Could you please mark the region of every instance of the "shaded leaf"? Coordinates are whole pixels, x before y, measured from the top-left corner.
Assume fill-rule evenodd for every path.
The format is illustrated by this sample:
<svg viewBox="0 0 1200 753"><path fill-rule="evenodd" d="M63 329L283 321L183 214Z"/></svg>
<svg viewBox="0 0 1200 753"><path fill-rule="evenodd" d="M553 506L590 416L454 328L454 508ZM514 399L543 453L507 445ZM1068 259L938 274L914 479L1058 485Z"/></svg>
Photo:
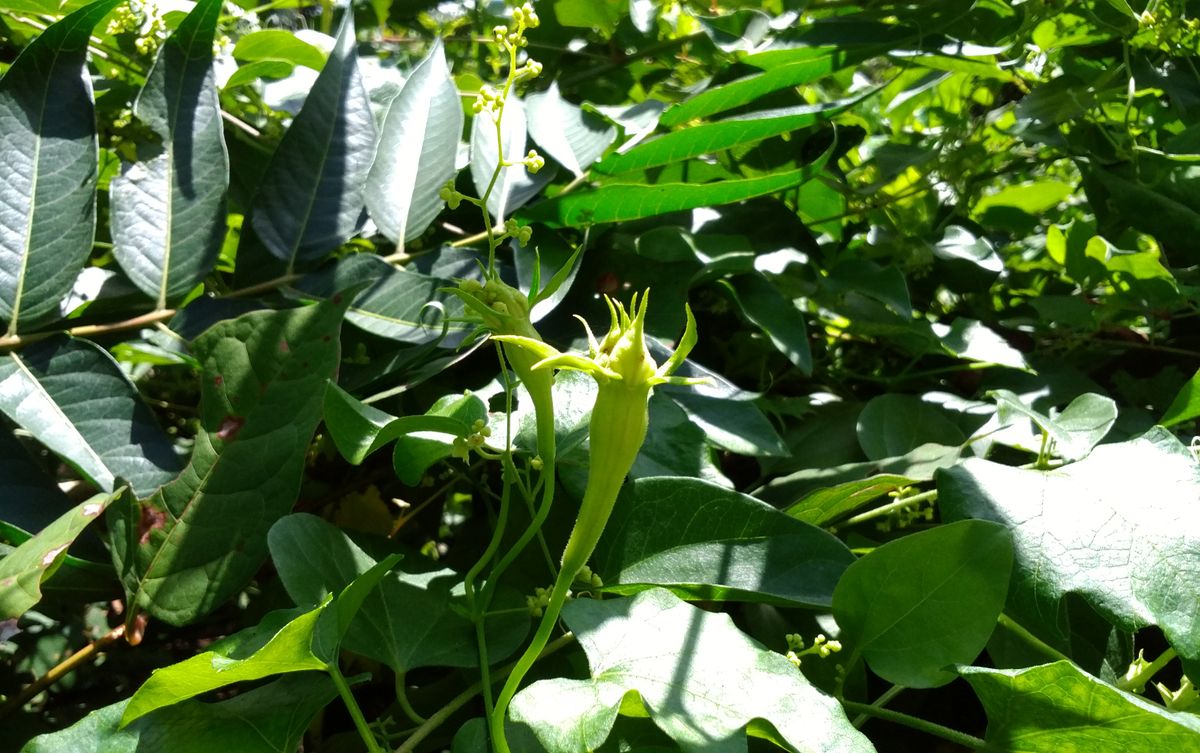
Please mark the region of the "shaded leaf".
<svg viewBox="0 0 1200 753"><path fill-rule="evenodd" d="M159 710L121 728L121 719L130 703L126 700L94 711L69 728L34 738L21 749L21 753L177 753L183 749L198 751L236 751L240 753L294 753L317 712L337 696L332 680L314 672L283 676L268 684L216 703L206 703L190 700Z"/></svg>
<svg viewBox="0 0 1200 753"><path fill-rule="evenodd" d="M419 344L441 341L444 346L452 346L475 326L461 319L463 308L458 298L446 292L445 288L453 286L453 281L406 268L396 268L376 255L363 253L338 259L296 282L295 289L320 298L329 298L344 290L369 282L361 291L355 293L346 315L347 321L366 332L390 339Z"/></svg>
<svg viewBox="0 0 1200 753"><path fill-rule="evenodd" d="M110 541L129 599L128 620L142 610L173 624L185 624L207 613L241 589L267 556L266 533L272 523L291 509L298 493L309 443L321 417L324 388L337 366L339 329L346 301L340 300L291 310L254 312L213 326L193 342L192 353L204 365L200 408L202 429L197 436L191 461L180 477L140 503L114 506L109 511Z"/></svg>
<svg viewBox="0 0 1200 753"><path fill-rule="evenodd" d="M1155 753L1166 750L1195 750L1200 739L1200 718L1188 713L1173 713L1140 697L1119 690L1085 673L1070 662L1059 662L1018 670L999 670L981 667L964 667L959 671L977 693L988 714L989 722L986 739L1001 749L1029 753L1060 753L1064 751L1086 750L1095 753Z"/></svg>
<svg viewBox="0 0 1200 753"><path fill-rule="evenodd" d="M111 494L100 494L93 496L53 522L0 560L0 621L18 617L41 600L41 585L53 576L65 557L68 548L85 527L98 518L101 513L122 491Z"/></svg>
<svg viewBox="0 0 1200 753"><path fill-rule="evenodd" d="M456 175L456 160L464 119L460 98L446 62L443 48L439 40L431 48L428 54L412 71L399 94L391 102L383 121L374 163L367 178L365 197L370 215L383 233L402 248L405 242L419 236L433 221L444 205L438 191Z"/></svg>
<svg viewBox="0 0 1200 753"><path fill-rule="evenodd" d="M377 590L366 596L357 620L349 628L343 644L346 649L384 663L398 673L427 666L477 667L478 649L473 622L464 612L460 575L412 556L397 570L384 575ZM273 525L269 539L273 559L290 597L302 607L318 603L374 566L376 561L334 526L309 514L292 514ZM529 617L527 611L489 617L485 622L491 661L500 661L513 652L520 644L528 629Z"/></svg>
<svg viewBox="0 0 1200 753"><path fill-rule="evenodd" d="M121 175L110 183L110 221L116 258L135 285L158 302L160 309L179 300L199 283L215 264L225 237L225 195L229 180L229 160L223 137L223 124L213 68L213 41L221 5L217 0L199 2L163 45L133 108L135 115L162 139L155 155L124 167Z"/></svg>
<svg viewBox="0 0 1200 753"><path fill-rule="evenodd" d="M746 750L745 728L757 719L769 722L781 744L801 753L868 753L874 750L869 741L849 724L839 703L814 688L784 656L762 649L738 630L727 615L709 613L687 604L665 590L654 589L624 600L575 600L563 609L563 618L588 656L591 678L584 680L556 679L538 681L517 695L511 706L513 720L529 725L549 753L575 753L598 748L607 738L624 700L647 714L687 753L739 753Z"/></svg>
<svg viewBox="0 0 1200 753"><path fill-rule="evenodd" d="M58 313L60 299L69 291L93 244L98 154L91 80L84 70L88 41L93 27L118 4L120 0L98 0L52 24L25 47L0 81L0 316L8 321L8 334L16 333L19 323L29 324Z"/></svg>
<svg viewBox="0 0 1200 753"><path fill-rule="evenodd" d="M849 567L837 585L833 600L833 611L841 631L840 637L852 650L860 652L874 672L890 682L908 687L926 688L942 686L957 678L953 666L974 661L987 643L1006 600L1013 560L1013 547L1007 530L1001 525L975 520L952 523L906 536L876 548Z"/></svg>
<svg viewBox="0 0 1200 753"><path fill-rule="evenodd" d="M577 177L592 165L616 139L616 130L601 118L563 99L555 81L548 89L529 95L526 100L529 134L544 152Z"/></svg>
<svg viewBox="0 0 1200 753"><path fill-rule="evenodd" d="M296 262L324 258L358 230L364 215L363 189L375 150L375 124L356 60L353 14L345 14L332 52L297 115L283 137L261 179L250 218L255 232L269 251L293 268Z"/></svg>
<svg viewBox="0 0 1200 753"><path fill-rule="evenodd" d="M805 320L802 312L761 274L756 273L736 276L727 281L726 287L733 295L735 301L746 317L766 334L776 349L805 374L811 374L813 365Z"/></svg>
<svg viewBox="0 0 1200 753"><path fill-rule="evenodd" d="M604 579L604 591L630 594L660 584L689 599L759 601L784 605L829 606L837 580L854 559L848 549L832 535L798 521L753 498L698 479L665 477L637 479L623 488L593 559L593 570Z"/></svg>
<svg viewBox="0 0 1200 753"><path fill-rule="evenodd" d="M0 356L0 410L103 490L112 490L118 477L129 482L137 494L146 495L176 477L182 465L168 437L158 426L151 411L142 403L135 388L111 356L90 341L58 337Z"/></svg>
<svg viewBox="0 0 1200 753"><path fill-rule="evenodd" d="M708 396L692 390L662 388L660 392L667 395L687 413L688 419L705 431L705 442L727 451L750 456L787 456L790 451L771 423L754 402L746 398Z"/></svg>
<svg viewBox="0 0 1200 753"><path fill-rule="evenodd" d="M310 670L328 671L338 661L337 648L366 596L402 557L396 553L359 575L335 596L328 594L319 605L290 621L272 635L266 643L250 653L243 653L237 641L214 644L214 648L173 665L157 669L134 695L125 709L121 721L124 726L153 711L234 683L259 679L273 675Z"/></svg>
<svg viewBox="0 0 1200 753"><path fill-rule="evenodd" d="M1165 426L1170 426L1194 419L1200 415L1200 370L1198 370L1179 391L1167 409L1159 423Z"/></svg>
<svg viewBox="0 0 1200 753"><path fill-rule="evenodd" d="M1129 632L1151 624L1157 624L1184 661L1188 674L1200 674L1200 625L1195 618L1195 593L1200 592L1200 521L1194 513L1200 481L1200 468L1190 451L1164 429L1157 428L1134 440L1097 447L1086 459L1051 471L1017 469L974 458L938 474L939 507L946 519L976 518L995 521L1010 527L1015 541L1016 561L1008 608L1014 618L1054 644L1065 647L1070 634L1065 599L1070 594L1078 595L1117 626Z"/></svg>
<svg viewBox="0 0 1200 753"><path fill-rule="evenodd" d="M931 443L951 446L963 443L966 438L961 430L941 409L913 395L885 394L871 399L864 407L857 420L857 433L861 447L869 460L880 460L905 454L922 445Z"/></svg>

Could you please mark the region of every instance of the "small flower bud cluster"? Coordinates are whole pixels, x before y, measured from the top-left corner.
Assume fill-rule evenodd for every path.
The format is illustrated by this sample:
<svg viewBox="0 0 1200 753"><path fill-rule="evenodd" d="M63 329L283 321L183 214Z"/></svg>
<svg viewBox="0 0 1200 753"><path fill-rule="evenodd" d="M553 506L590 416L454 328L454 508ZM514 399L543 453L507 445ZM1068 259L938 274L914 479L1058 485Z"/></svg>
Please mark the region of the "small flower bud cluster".
<svg viewBox="0 0 1200 753"><path fill-rule="evenodd" d="M514 83L530 80L537 77L542 73L543 67L537 60L528 59L523 65L517 66L517 52L528 44L525 34L526 30L538 27L541 23L531 2L525 2L522 6L513 9L513 24L511 28L506 25L494 26L491 37L502 53L507 53L510 68L507 80L503 88L498 91L488 86L482 86L472 106L472 111L477 115L486 112L494 122L499 122L509 91Z"/></svg>
<svg viewBox="0 0 1200 753"><path fill-rule="evenodd" d="M472 433L466 437L456 437L453 442L451 452L452 456L462 459L467 459L471 451L478 451L492 434L485 421L479 419L472 424Z"/></svg>
<svg viewBox="0 0 1200 753"><path fill-rule="evenodd" d="M149 56L155 53L165 38L167 31L165 21L156 3L152 0L130 0L129 3L121 5L113 14L112 18L106 28L106 33L110 35L131 34L135 35L134 46L138 53Z"/></svg>
<svg viewBox="0 0 1200 753"><path fill-rule="evenodd" d="M586 564L576 573L573 585L573 590L577 593L595 588L602 588L604 584L600 576L592 571Z"/></svg>
<svg viewBox="0 0 1200 753"><path fill-rule="evenodd" d="M521 227L514 218L505 221L504 228L504 234L517 239L523 246L528 244L532 236L532 228L528 226Z"/></svg>
<svg viewBox="0 0 1200 753"><path fill-rule="evenodd" d="M785 635L786 641L789 649L786 655L787 659L796 667L800 667L802 656L815 655L823 659L842 650L842 644L836 640L830 640L823 634L819 634L814 638L812 646L805 648L803 637L797 633Z"/></svg>
<svg viewBox="0 0 1200 753"><path fill-rule="evenodd" d="M549 589L539 587L535 589L535 594L531 596L526 596L526 605L531 615L535 617L541 617L546 606L548 606L551 593Z"/></svg>
<svg viewBox="0 0 1200 753"><path fill-rule="evenodd" d="M457 191L454 185L454 181L450 181L439 190L439 197L447 203L448 207L452 210L456 210L460 205L463 200L473 201L471 198Z"/></svg>

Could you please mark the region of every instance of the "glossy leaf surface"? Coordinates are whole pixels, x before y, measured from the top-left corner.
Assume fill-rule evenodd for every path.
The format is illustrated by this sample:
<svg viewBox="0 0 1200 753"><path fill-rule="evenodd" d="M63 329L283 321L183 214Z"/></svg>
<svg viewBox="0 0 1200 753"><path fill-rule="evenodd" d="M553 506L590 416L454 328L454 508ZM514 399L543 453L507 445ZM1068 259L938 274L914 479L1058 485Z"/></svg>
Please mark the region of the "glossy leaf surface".
<svg viewBox="0 0 1200 753"><path fill-rule="evenodd" d="M125 166L121 176L113 179L110 188L111 231L114 239L114 254L132 281L161 307L178 300L198 284L215 264L225 235L225 194L229 179L229 162L223 136L223 124L213 68L213 44L220 8L218 0L206 0L198 4L163 45L133 111L161 140L161 146L154 155Z"/></svg>
<svg viewBox="0 0 1200 753"><path fill-rule="evenodd" d="M737 753L746 749L745 728L757 719L770 722L781 743L801 753L869 753L874 750L865 737L851 726L837 702L814 688L784 656L764 650L737 630L728 616L708 613L679 600L667 591L655 589L631 598L601 601L578 600L565 607L563 617L588 655L591 678L583 680L557 679L539 681L517 695L512 706L512 718L530 726L548 753L574 753L582 749L595 750L605 741L628 693L637 691L633 703L674 740L685 753Z"/></svg>
<svg viewBox="0 0 1200 753"><path fill-rule="evenodd" d="M91 81L83 69L91 29L118 4L118 0L101 0L79 10L47 28L14 61L0 81L0 317L7 321L10 335L23 323L31 324L58 311L59 301L67 292L91 250L94 230L98 152Z"/></svg>
<svg viewBox="0 0 1200 753"><path fill-rule="evenodd" d="M1194 618L1194 600L1189 595L1200 589L1200 531L1194 511L1200 480L1200 469L1189 451L1165 430L1156 429L1137 439L1098 447L1084 460L1051 471L1023 470L973 458L938 475L939 506L950 519L972 517L998 522L1012 530L1016 556L1008 607L1018 621L1060 645L1065 645L1069 629L1064 599L1071 593L1083 597L1094 609L1128 631L1153 624L1161 628L1192 674L1200 667L1200 626Z"/></svg>
<svg viewBox="0 0 1200 753"><path fill-rule="evenodd" d="M1009 533L1002 526L982 521L963 521L909 535L878 547L850 566L838 583L833 600L833 612L842 631L839 638L853 650L861 652L871 669L889 682L908 687L927 688L947 684L956 678L953 665L974 662L992 633L1005 602L1014 557Z"/></svg>

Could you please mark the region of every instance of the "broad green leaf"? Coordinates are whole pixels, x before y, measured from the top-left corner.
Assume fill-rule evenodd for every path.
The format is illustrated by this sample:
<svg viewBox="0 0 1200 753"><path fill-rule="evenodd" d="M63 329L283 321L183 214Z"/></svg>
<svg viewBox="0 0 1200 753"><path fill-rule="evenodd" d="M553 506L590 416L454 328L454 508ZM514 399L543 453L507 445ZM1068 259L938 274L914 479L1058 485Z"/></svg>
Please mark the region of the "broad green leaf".
<svg viewBox="0 0 1200 753"><path fill-rule="evenodd" d="M98 151L91 80L84 70L88 41L93 27L118 4L119 0L99 0L52 24L23 50L0 81L0 318L7 320L9 335L17 332L19 324L31 324L59 312L59 301L68 292L91 251L94 231Z"/></svg>
<svg viewBox="0 0 1200 753"><path fill-rule="evenodd" d="M477 667L478 649L474 625L464 611L461 577L453 571L413 558L383 577L377 590L365 596L358 618L350 627L343 642L345 649L384 663L399 673L425 666ZM375 561L338 528L312 515L295 514L285 517L273 526L269 536L272 559L291 598L302 607L318 603L375 565ZM528 629L529 613L520 611L486 619L490 660L500 661L518 648ZM494 609L509 606L498 602Z"/></svg>
<svg viewBox="0 0 1200 753"><path fill-rule="evenodd" d="M241 86L252 84L261 79L283 79L292 74L295 68L291 63L273 60L261 60L241 65L225 82L222 87L222 91L229 91Z"/></svg>
<svg viewBox="0 0 1200 753"><path fill-rule="evenodd" d="M415 432L398 437L393 452L393 467L398 479L409 486L418 486L426 471L437 462L454 455L454 440L445 431L435 434ZM466 438L468 434L476 432L476 425L485 425L488 418L487 407L481 399L468 391L464 394L450 395L438 399L423 418L441 422L448 420L467 430L467 434L456 435Z"/></svg>
<svg viewBox="0 0 1200 753"><path fill-rule="evenodd" d="M826 151L817 161L798 169L751 178L722 180L704 184L672 183L653 185L629 184L609 184L590 191L572 193L541 202L524 212L524 218L558 227L634 220L672 212L731 203L774 193L798 186L818 175L832 152Z"/></svg>
<svg viewBox="0 0 1200 753"><path fill-rule="evenodd" d="M1109 398L1093 393L1086 393L1077 397L1059 414L1051 418L1025 405L1017 395L1007 390L996 390L989 393L997 402L999 409L999 418L1002 423L1011 423L1013 415L1020 415L1032 421L1053 440L1057 455L1068 461L1081 460L1107 435L1117 418L1116 403Z"/></svg>
<svg viewBox="0 0 1200 753"><path fill-rule="evenodd" d="M754 498L693 478L638 478L622 490L592 561L592 569L604 579L604 591L627 594L660 584L685 597L710 600L760 601L777 604L828 607L838 578L855 559L843 543L826 532L798 521Z"/></svg>
<svg viewBox="0 0 1200 753"><path fill-rule="evenodd" d="M1179 391L1168 408L1159 423L1166 427L1194 419L1200 415L1200 369Z"/></svg>
<svg viewBox="0 0 1200 753"><path fill-rule="evenodd" d="M528 95L526 102L529 134L544 152L577 177L581 176L616 139L616 130L600 117L563 99L559 91L557 82L552 82L551 86L544 91Z"/></svg>
<svg viewBox="0 0 1200 753"><path fill-rule="evenodd" d="M511 213L529 201L550 180L553 171L545 167L536 175L531 175L521 162L527 154L526 141L527 120L524 103L517 96L510 96L504 108L500 135L505 161L517 164L501 168L492 185L498 160L498 137L496 124L486 112L476 115L472 120L470 173L478 197L483 197L491 185L491 191L487 196L487 208L497 224L501 224Z"/></svg>
<svg viewBox="0 0 1200 753"><path fill-rule="evenodd" d="M332 301L292 310L254 312L213 326L193 342L192 353L203 365L200 410L201 429L196 438L192 458L180 478L135 504L113 506L109 511L110 537L116 563L129 597L128 619L143 611L172 624L186 624L205 614L239 591L258 569L267 554L266 533L272 523L293 508L299 490L309 443L321 417L326 380L333 376L338 363L339 329L346 301L336 297Z"/></svg>
<svg viewBox="0 0 1200 753"><path fill-rule="evenodd" d="M614 174L650 168L714 153L740 145L753 143L774 136L808 127L825 120L846 108L847 103L828 103L752 113L717 122L692 126L651 139L626 152L611 154L594 167L599 173Z"/></svg>
<svg viewBox="0 0 1200 753"><path fill-rule="evenodd" d="M553 0L553 10L555 18L562 26L570 27L593 28L599 31L606 37L611 36L622 17L628 13L628 4L623 0Z"/></svg>
<svg viewBox="0 0 1200 753"><path fill-rule="evenodd" d="M227 751L241 753L294 753L316 714L336 696L336 689L331 680L321 674L310 672L286 676L228 699L213 703L190 700L161 709L122 728L121 719L131 701L126 700L94 711L69 728L34 738L21 749L21 753L180 753L184 751Z"/></svg>
<svg viewBox="0 0 1200 753"><path fill-rule="evenodd" d="M983 226L1000 228L1018 234L1030 233L1036 227L1041 217L1053 209L1070 196L1074 189L1073 185L1057 180L1043 180L1007 186L979 200L971 213Z"/></svg>
<svg viewBox="0 0 1200 753"><path fill-rule="evenodd" d="M134 386L110 355L89 341L58 337L0 356L0 410L103 490L112 490L118 477L130 483L136 493L145 496L176 477L182 465L168 437L158 426L151 411L141 401Z"/></svg>
<svg viewBox="0 0 1200 753"><path fill-rule="evenodd" d="M932 332L946 351L961 359L1029 371L1029 366L1023 355L993 330L978 321L964 318L955 318L949 325L938 323L932 324Z"/></svg>
<svg viewBox="0 0 1200 753"><path fill-rule="evenodd" d="M65 557L68 548L85 527L98 518L101 513L122 491L111 494L97 494L59 518L0 560L0 620L12 619L20 616L40 600L42 584L53 576Z"/></svg>
<svg viewBox="0 0 1200 753"><path fill-rule="evenodd" d="M811 374L813 365L806 323L802 312L760 273L736 275L726 282L726 286L744 315L767 336L778 351L805 374Z"/></svg>
<svg viewBox="0 0 1200 753"><path fill-rule="evenodd" d="M275 632L265 644L248 654L236 650L240 646L235 642L224 643L229 651L218 651L223 644L215 644L214 649L169 666L157 669L132 697L121 718L121 725L127 725L153 711L238 682L256 680L279 674L312 670L327 671L338 661L337 649L365 597L402 557L396 553L358 575L335 596L330 594L317 606L292 620Z"/></svg>
<svg viewBox="0 0 1200 753"><path fill-rule="evenodd" d="M749 396L739 397L718 397L701 394L693 390L663 388L660 393L666 394L687 413L688 419L703 430L708 443L727 451L749 456L787 456L790 451L769 420Z"/></svg>
<svg viewBox="0 0 1200 753"><path fill-rule="evenodd" d="M842 632L840 637L850 649L861 653L872 670L889 682L909 687L930 688L947 684L956 678L953 665L975 661L993 632L1007 594L1013 562L1013 545L1007 529L994 523L973 520L947 524L883 544L850 566L837 584L832 609Z"/></svg>
<svg viewBox="0 0 1200 753"><path fill-rule="evenodd" d="M1197 185L1200 181L1200 166L1175 164L1164 158L1154 158L1150 155L1142 155L1137 169L1127 165L1115 165L1110 167L1090 166L1085 174L1089 180L1086 186L1091 203L1117 215L1122 223L1154 235L1160 242L1180 255L1176 265L1197 262L1200 258L1192 242L1200 234L1200 204L1197 200Z"/></svg>
<svg viewBox="0 0 1200 753"><path fill-rule="evenodd" d="M456 342L475 326L461 319L463 308L459 299L444 290L453 285L452 281L405 268L396 268L376 255L361 253L342 258L305 277L296 283L296 288L304 293L322 298L329 298L341 291L368 282L372 283L355 294L346 316L348 322L367 332L398 341L425 344L444 338Z"/></svg>
<svg viewBox="0 0 1200 753"><path fill-rule="evenodd" d="M294 65L302 65L317 71L322 70L327 58L322 50L298 37L294 32L280 29L261 29L240 37L233 51L233 57L240 61L279 61Z"/></svg>
<svg viewBox="0 0 1200 753"><path fill-rule="evenodd" d="M857 433L864 454L871 460L879 460L905 454L924 444L932 443L950 446L961 444L966 438L961 430L944 411L914 395L884 394L871 399L864 407L858 418Z"/></svg>
<svg viewBox="0 0 1200 753"><path fill-rule="evenodd" d="M1003 750L1024 753L1062 753L1080 751L1095 753L1158 753L1162 751L1191 751L1200 748L1200 718L1193 714L1169 711L1145 699L1120 690L1086 673L1070 662L1059 662L1017 670L1000 670L982 667L962 667L960 672L980 698L989 717L986 740Z"/></svg>
<svg viewBox="0 0 1200 753"><path fill-rule="evenodd" d="M946 519L976 518L1000 522L1012 530L1017 553L1008 609L1014 618L1056 645L1065 646L1069 636L1065 600L1070 593L1081 597L1119 628L1131 631L1151 624L1158 625L1184 661L1187 673L1200 676L1200 623L1196 622L1193 594L1200 592L1200 519L1195 514L1200 468L1189 450L1165 430L1159 427L1136 439L1097 447L1083 460L1052 471L1022 470L974 458L938 474L939 507Z"/></svg>
<svg viewBox="0 0 1200 753"><path fill-rule="evenodd" d="M461 103L440 42L435 43L424 60L415 67L400 92L391 102L383 121L375 160L368 175L365 196L370 215L383 233L402 248L404 243L419 236L433 221L444 205L438 191L456 175L456 158L464 121Z"/></svg>
<svg viewBox="0 0 1200 753"><path fill-rule="evenodd" d="M812 82L836 71L849 63L847 56L842 51L834 51L808 59L786 64L721 85L706 90L666 110L661 117L661 124L671 127L748 104L758 98L781 89L799 86Z"/></svg>
<svg viewBox="0 0 1200 753"><path fill-rule="evenodd" d="M229 161L223 137L223 125L213 69L213 40L221 7L219 0L202 0L164 44L133 109L136 116L162 139L153 156L125 166L120 177L112 179L110 190L110 219L114 244L113 253L136 286L157 301L160 308L176 302L199 284L216 262L225 236L225 195L229 180Z"/></svg>
<svg viewBox="0 0 1200 753"><path fill-rule="evenodd" d="M513 720L530 726L548 753L574 753L598 748L607 738L620 709L628 704L649 717L687 753L740 753L746 750L745 734L765 735L759 719L773 726L770 737L796 753L873 753L871 743L848 722L839 703L810 685L802 673L782 655L765 650L738 630L727 615L705 612L682 601L667 591L655 589L627 599L573 601L563 611L563 618L588 656L591 677L585 680L555 679L538 681L518 694L510 707Z"/></svg>
<svg viewBox="0 0 1200 753"><path fill-rule="evenodd" d="M860 509L881 496L913 484L914 480L906 477L892 474L880 474L863 479L846 482L811 492L785 509L786 513L802 521L815 525L824 526Z"/></svg>
<svg viewBox="0 0 1200 753"><path fill-rule="evenodd" d="M362 403L330 381L324 398L324 419L327 431L344 458L354 465L360 465L367 456L397 438L420 432L430 432L464 439L473 432L471 424L452 416L426 414L398 418Z"/></svg>
<svg viewBox="0 0 1200 753"><path fill-rule="evenodd" d="M353 14L345 14L332 52L297 115L281 141L260 181L250 218L255 232L270 252L293 268L297 262L324 258L357 232L364 215L363 189L375 150L375 124L357 64Z"/></svg>

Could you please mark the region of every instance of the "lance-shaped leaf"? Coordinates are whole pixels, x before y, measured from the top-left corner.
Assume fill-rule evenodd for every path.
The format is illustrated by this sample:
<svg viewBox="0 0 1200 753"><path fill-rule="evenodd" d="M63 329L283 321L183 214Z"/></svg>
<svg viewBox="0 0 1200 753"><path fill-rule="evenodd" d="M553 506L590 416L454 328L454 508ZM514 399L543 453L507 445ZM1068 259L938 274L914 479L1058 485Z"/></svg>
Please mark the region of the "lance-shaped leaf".
<svg viewBox="0 0 1200 753"><path fill-rule="evenodd" d="M201 424L191 460L179 478L139 503L116 505L109 510L110 536L116 565L129 596L130 615L143 611L174 624L185 624L208 612L241 589L267 556L266 533L272 523L290 510L297 497L309 443L320 419L326 380L334 375L339 358L339 329L346 301L337 295L328 302L293 310L255 312L214 325L192 343L193 354L202 364Z"/></svg>
<svg viewBox="0 0 1200 753"><path fill-rule="evenodd" d="M152 413L141 401L134 386L109 354L89 341L57 337L0 357L0 410L100 488L112 491L117 477L127 480L138 494L148 494L176 477L182 465L168 437L157 425Z"/></svg>
<svg viewBox="0 0 1200 753"><path fill-rule="evenodd" d="M608 736L620 708L631 707L646 714L687 753L744 753L747 727L762 729L759 719L774 727L772 738L797 753L874 753L871 743L850 724L838 702L815 689L786 657L764 649L737 629L727 615L705 612L682 601L665 590L655 589L629 599L573 601L561 615L587 654L592 676L586 680L556 679L539 681L517 695L510 707L514 720L530 726L548 753L572 753L599 748Z"/></svg>
<svg viewBox="0 0 1200 753"><path fill-rule="evenodd" d="M1197 491L1200 487L1200 468L1189 450L1164 429L1157 428L1132 441L1098 446L1086 459L1052 471L1022 470L974 458L938 474L939 508L947 519L971 517L1000 522L1011 529L1015 544L1015 565L1007 609L1015 619L1051 642L1065 647L1070 634L1066 596L1076 593L1119 628L1130 631L1157 624L1181 656L1188 674L1200 677L1200 622L1196 618L1196 594L1200 592L1200 516L1196 515Z"/></svg>
<svg viewBox="0 0 1200 753"><path fill-rule="evenodd" d="M486 112L475 116L472 122L470 171L477 195L482 197L491 185L491 192L487 198L487 208L497 223L502 223L507 216L530 200L550 180L553 171L546 168L532 176L520 162L526 157L526 136L527 122L524 104L517 96L510 96L505 106L501 123L504 161L517 164L501 168L493 186L492 181L499 159L496 124Z"/></svg>
<svg viewBox="0 0 1200 753"><path fill-rule="evenodd" d="M367 595L402 557L397 553L386 558L358 576L335 596L330 594L319 605L289 621L259 646L258 641L264 631L252 630L252 639L240 640L235 636L215 644L212 649L176 664L156 670L134 695L124 712L121 724L125 725L155 710L234 683L260 679L274 675L309 670L336 671L340 643Z"/></svg>
<svg viewBox="0 0 1200 753"><path fill-rule="evenodd" d="M161 138L161 144L142 148L155 152L144 160L124 166L122 175L112 180L110 191L113 252L133 283L163 307L178 300L201 281L216 262L225 234L225 195L229 180L229 168L213 66L213 40L221 5L219 0L201 0L163 45L134 106L134 114Z"/></svg>
<svg viewBox="0 0 1200 753"><path fill-rule="evenodd" d="M420 557L407 558L401 568L385 575L377 590L367 595L359 615L345 636L345 649L384 663L399 673L425 666L477 667L478 647L474 624L466 613L461 576ZM287 516L273 526L269 537L272 559L291 598L303 608L318 603L376 565L374 559L348 537L345 532L315 516L301 513ZM487 618L485 622L489 660L497 663L517 649L529 629L529 612L520 609L521 596L501 592L494 608L498 611L511 607L516 609Z"/></svg>
<svg viewBox="0 0 1200 753"><path fill-rule="evenodd" d="M1086 673L1070 662L1060 661L1051 664L1016 670L999 670L981 667L964 667L960 671L976 692L986 709L989 721L986 738L996 749L1026 753L1063 753L1067 751L1089 751L1093 753L1157 753L1161 751L1192 751L1200 748L1200 717L1187 713L1173 713L1145 699L1120 690Z"/></svg>
<svg viewBox="0 0 1200 753"><path fill-rule="evenodd" d="M119 493L95 495L59 518L0 560L0 620L18 617L41 600L41 585L51 577L62 563L68 548L85 527L97 518Z"/></svg>
<svg viewBox="0 0 1200 753"><path fill-rule="evenodd" d="M121 718L130 703L128 699L92 712L69 728L34 738L21 749L21 753L177 753L182 750L207 751L236 751L240 753L289 753L296 750L316 713L334 698L337 691L331 679L316 673L302 673L283 676L268 684L213 704L192 700L161 709L122 728Z"/></svg>
<svg viewBox="0 0 1200 753"><path fill-rule="evenodd" d="M393 99L384 118L374 163L368 176L365 198L371 217L385 235L400 246L421 234L433 221L444 205L438 191L456 175L456 158L464 121L460 99L439 40L406 80L400 94Z"/></svg>
<svg viewBox="0 0 1200 753"><path fill-rule="evenodd" d="M364 217L363 188L373 158L376 132L368 98L356 60L356 44L352 14L346 13L332 51L299 112L279 144L260 183L252 212L252 226L267 249L291 268L299 261L318 259L327 255L356 233Z"/></svg>
<svg viewBox="0 0 1200 753"><path fill-rule="evenodd" d="M853 650L861 652L873 670L888 681L909 687L924 688L942 686L957 678L951 666L974 661L985 646L1006 600L1013 558L1011 539L1004 527L985 521L961 521L900 538L879 547L849 567L838 583L832 607L842 632L841 637Z"/></svg>
<svg viewBox="0 0 1200 753"><path fill-rule="evenodd" d="M616 140L616 129L605 122L603 118L563 99L556 81L547 90L529 95L527 102L529 133L543 150L577 178Z"/></svg>
<svg viewBox="0 0 1200 753"><path fill-rule="evenodd" d="M0 81L0 317L7 320L9 333L16 333L19 323L32 323L59 310L59 301L68 291L91 250L94 231L98 152L91 81L84 69L88 40L93 28L120 0L101 0L75 12L49 27L25 48Z"/></svg>
<svg viewBox="0 0 1200 753"><path fill-rule="evenodd" d="M593 559L593 570L603 578L606 592L633 593L657 583L681 595L701 599L762 601L784 605L829 606L839 577L855 559L845 545L827 532L794 519L763 502L696 478L641 478L623 488Z"/></svg>
<svg viewBox="0 0 1200 753"><path fill-rule="evenodd" d="M553 227L576 226L633 220L673 212L730 203L771 194L801 185L817 176L832 153L831 148L813 163L797 169L750 178L721 180L708 183L668 183L653 185L622 183L604 185L592 191L575 192L540 202L522 213L523 219L547 223Z"/></svg>

